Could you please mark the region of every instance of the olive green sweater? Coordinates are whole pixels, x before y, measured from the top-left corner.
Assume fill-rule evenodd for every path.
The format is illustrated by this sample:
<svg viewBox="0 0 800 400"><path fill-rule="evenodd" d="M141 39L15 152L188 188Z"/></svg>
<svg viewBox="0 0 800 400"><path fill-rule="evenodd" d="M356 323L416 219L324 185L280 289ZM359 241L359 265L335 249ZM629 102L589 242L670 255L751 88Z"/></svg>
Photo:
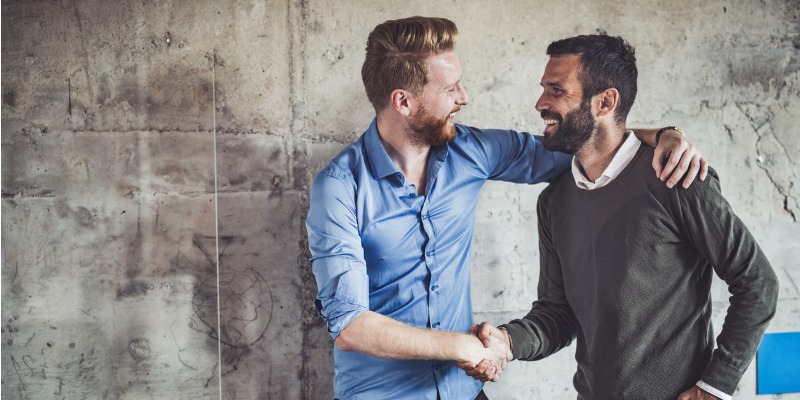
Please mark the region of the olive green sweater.
<svg viewBox="0 0 800 400"><path fill-rule="evenodd" d="M539 197L540 271L538 297L528 315L504 325L512 336L514 359L537 360L554 353L577 338L576 359L579 365L573 381L580 399L673 399L700 380L731 395L754 354L777 304L778 282L770 264L746 227L721 195L717 174L712 170L705 182L697 181L688 189L665 187L652 170L653 149L642 145L630 164L609 185L592 191L579 189L568 172L550 185ZM709 292L714 272L727 283L731 298L725 321L715 346L710 320L712 308Z"/></svg>

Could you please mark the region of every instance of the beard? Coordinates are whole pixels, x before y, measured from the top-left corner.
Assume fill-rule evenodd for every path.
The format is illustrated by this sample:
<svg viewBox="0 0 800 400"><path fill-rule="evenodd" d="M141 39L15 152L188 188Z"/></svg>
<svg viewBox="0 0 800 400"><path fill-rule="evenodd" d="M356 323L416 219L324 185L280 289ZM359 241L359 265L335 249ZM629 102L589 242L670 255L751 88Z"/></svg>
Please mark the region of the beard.
<svg viewBox="0 0 800 400"><path fill-rule="evenodd" d="M448 118L439 119L429 113L425 107L421 107L409 123L411 133L409 136L413 144L418 145L425 145L433 147L443 145L455 139L456 133L454 125L448 125ZM459 110L457 108L454 112Z"/></svg>
<svg viewBox="0 0 800 400"><path fill-rule="evenodd" d="M579 150L591 137L596 127L596 122L591 112L591 99L587 99L576 109L571 111L563 118L557 113L546 110L541 111L542 117L548 119L554 119L558 121L558 129L550 135L546 134L542 144L550 151L557 151L569 154L573 154Z"/></svg>

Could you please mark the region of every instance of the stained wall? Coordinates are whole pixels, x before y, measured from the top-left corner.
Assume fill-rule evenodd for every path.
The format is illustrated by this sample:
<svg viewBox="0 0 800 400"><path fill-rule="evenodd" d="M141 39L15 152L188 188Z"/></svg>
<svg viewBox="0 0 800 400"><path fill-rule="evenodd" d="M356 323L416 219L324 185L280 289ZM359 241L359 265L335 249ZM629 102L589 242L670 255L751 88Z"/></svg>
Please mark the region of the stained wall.
<svg viewBox="0 0 800 400"><path fill-rule="evenodd" d="M631 126L680 125L720 173L724 194L760 242L782 281L779 308L769 332L800 331L800 223L800 59L800 3L795 0L650 3L642 1L412 1L400 4L379 1L273 0L191 1L11 0L2 2L2 388L4 398L332 399L332 341L312 308L316 286L310 270L304 227L310 179L331 157L365 130L374 115L359 79L366 35L380 21L414 15L445 16L460 26L458 49L472 103L459 113L460 123L541 132L542 122L533 109L548 42L576 34L604 32L625 37L637 47L640 93L628 120ZM481 197L473 250L473 301L477 319L500 323L524 314L535 297L538 263L535 204L541 188L489 182ZM491 398L572 398L573 347L539 363L513 362L500 383L486 386ZM727 303L726 287L714 282L715 325L720 325ZM735 398L755 398L755 370L751 364Z"/></svg>

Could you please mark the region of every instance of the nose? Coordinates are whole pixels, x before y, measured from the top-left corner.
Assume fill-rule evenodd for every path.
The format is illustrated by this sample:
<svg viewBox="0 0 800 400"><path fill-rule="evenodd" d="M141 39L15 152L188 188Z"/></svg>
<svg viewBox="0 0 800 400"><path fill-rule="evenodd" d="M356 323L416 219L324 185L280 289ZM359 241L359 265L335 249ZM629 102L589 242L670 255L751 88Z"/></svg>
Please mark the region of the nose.
<svg viewBox="0 0 800 400"><path fill-rule="evenodd" d="M546 100L545 98L545 94L543 93L539 98L536 103L535 106L536 110L540 112L545 109L549 109L549 104Z"/></svg>
<svg viewBox="0 0 800 400"><path fill-rule="evenodd" d="M458 85L459 96L456 102L461 106L466 105L468 104L470 99L468 94L466 90L463 85L459 82Z"/></svg>

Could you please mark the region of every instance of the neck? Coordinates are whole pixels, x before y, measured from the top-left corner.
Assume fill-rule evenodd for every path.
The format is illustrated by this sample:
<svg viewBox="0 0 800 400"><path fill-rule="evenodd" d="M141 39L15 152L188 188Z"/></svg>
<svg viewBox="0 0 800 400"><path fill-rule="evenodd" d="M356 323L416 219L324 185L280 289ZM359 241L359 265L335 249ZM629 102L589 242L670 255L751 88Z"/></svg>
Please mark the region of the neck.
<svg viewBox="0 0 800 400"><path fill-rule="evenodd" d="M402 172L406 179L416 185L419 194L424 193L425 185L425 174L427 167L427 162L430 151L430 146L426 145L421 145L410 140L407 127L405 121L386 115L388 113L380 113L377 118L377 127L382 143L394 165Z"/></svg>
<svg viewBox="0 0 800 400"><path fill-rule="evenodd" d="M590 181L595 182L601 175L611 162L626 138L626 133L624 127L598 125L592 136L575 154L576 159L583 170L584 173Z"/></svg>

